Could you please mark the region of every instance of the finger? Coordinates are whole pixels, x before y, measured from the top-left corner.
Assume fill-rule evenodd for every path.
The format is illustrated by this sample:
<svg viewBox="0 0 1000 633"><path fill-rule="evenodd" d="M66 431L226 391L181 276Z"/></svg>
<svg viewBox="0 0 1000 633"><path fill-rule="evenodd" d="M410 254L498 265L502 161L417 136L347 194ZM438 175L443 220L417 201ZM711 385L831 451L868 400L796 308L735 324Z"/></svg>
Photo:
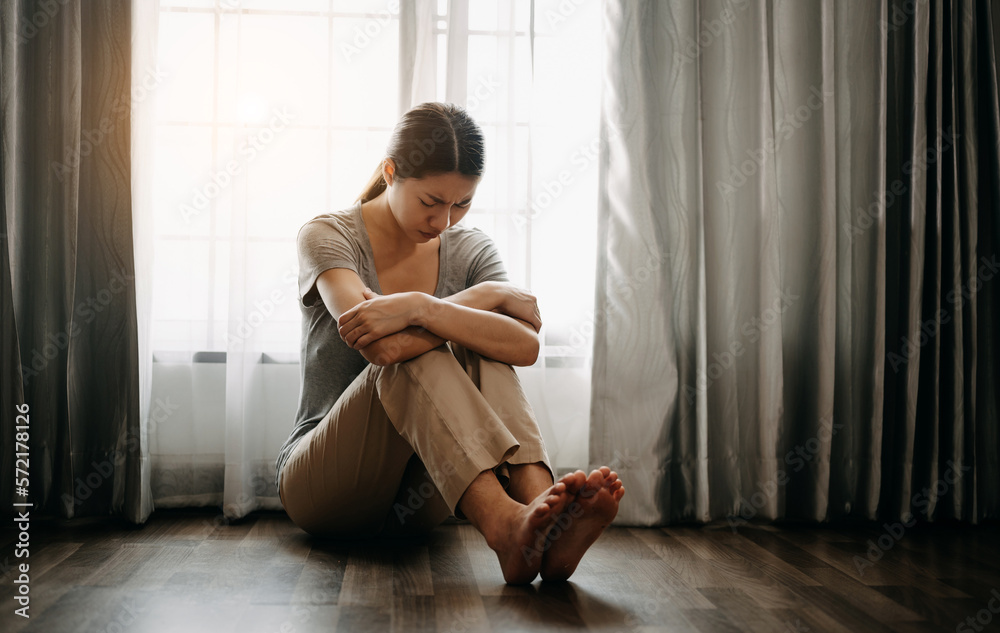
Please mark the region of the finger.
<svg viewBox="0 0 1000 633"><path fill-rule="evenodd" d="M350 335L350 347L357 349L359 348L358 341L365 335L359 328L352 331Z"/></svg>
<svg viewBox="0 0 1000 633"><path fill-rule="evenodd" d="M351 345L353 341L358 335L355 331L357 330L357 325L347 325L342 327L338 330L341 337L348 345Z"/></svg>

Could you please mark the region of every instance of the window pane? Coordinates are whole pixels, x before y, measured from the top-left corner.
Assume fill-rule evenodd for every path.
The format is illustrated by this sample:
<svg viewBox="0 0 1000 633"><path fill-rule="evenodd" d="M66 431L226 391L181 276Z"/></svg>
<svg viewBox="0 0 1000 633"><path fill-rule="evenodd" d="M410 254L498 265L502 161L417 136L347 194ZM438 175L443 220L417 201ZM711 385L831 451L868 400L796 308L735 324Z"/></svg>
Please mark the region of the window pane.
<svg viewBox="0 0 1000 633"><path fill-rule="evenodd" d="M206 273L210 264L208 242L204 240L185 241L175 240L161 240L156 247L154 266L154 277L152 309L158 320L183 322L200 320L203 324L209 315L209 277ZM205 336L194 336L203 344Z"/></svg>
<svg viewBox="0 0 1000 633"><path fill-rule="evenodd" d="M219 0L224 7L228 4L234 7L241 7L248 10L297 11L303 11L326 12L329 10L329 0Z"/></svg>
<svg viewBox="0 0 1000 633"><path fill-rule="evenodd" d="M398 16L400 2L413 0L333 0L333 8L335 12L357 13L366 14L383 14L384 11Z"/></svg>
<svg viewBox="0 0 1000 633"><path fill-rule="evenodd" d="M207 126L157 125L154 153L153 187L152 198L156 235L208 235L215 202L204 193L212 194L211 179L213 148L211 127Z"/></svg>
<svg viewBox="0 0 1000 633"><path fill-rule="evenodd" d="M214 53L215 19L213 14L162 12L160 17L157 64L166 76L164 82L155 89L158 119L212 122L215 91L214 82Z"/></svg>
<svg viewBox="0 0 1000 633"><path fill-rule="evenodd" d="M331 188L331 208L326 211L338 210L351 206L359 196L385 154L385 150L390 134L390 130L356 131L334 130L332 136L332 149L330 178Z"/></svg>
<svg viewBox="0 0 1000 633"><path fill-rule="evenodd" d="M385 23L377 20L339 19L334 21L333 35L336 48L333 57L332 122L334 126L346 125L383 127L387 121L394 122L398 114L398 20L393 19Z"/></svg>
<svg viewBox="0 0 1000 633"><path fill-rule="evenodd" d="M242 45L239 49L238 66L226 65L221 74L239 77L239 93L234 95L230 93L220 109L220 117L227 122L260 123L272 119L277 112L284 110L296 125L325 125L327 121L328 85L328 19L321 17L244 15L240 17L226 16L227 24L240 20Z"/></svg>
<svg viewBox="0 0 1000 633"><path fill-rule="evenodd" d="M496 31L498 27L498 0L474 0L469 3L469 30L481 30Z"/></svg>
<svg viewBox="0 0 1000 633"><path fill-rule="evenodd" d="M287 130L275 133L271 142L267 144L259 143L261 149L254 160L247 163L246 192L247 233L251 237L285 238L294 240L298 227L308 219L324 211L326 206L326 134L321 130ZM268 128L249 133L251 139L264 134Z"/></svg>

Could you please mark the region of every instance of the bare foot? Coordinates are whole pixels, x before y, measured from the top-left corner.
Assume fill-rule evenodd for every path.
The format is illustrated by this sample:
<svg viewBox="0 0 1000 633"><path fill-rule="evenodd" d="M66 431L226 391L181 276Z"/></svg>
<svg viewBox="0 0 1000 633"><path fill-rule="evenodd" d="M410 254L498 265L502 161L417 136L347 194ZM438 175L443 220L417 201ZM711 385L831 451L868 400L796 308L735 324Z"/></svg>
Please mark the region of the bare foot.
<svg viewBox="0 0 1000 633"><path fill-rule="evenodd" d="M555 520L574 498L574 490L579 490L578 478L574 472L562 477L554 484L526 504L512 502L513 512L507 514L487 537L487 543L497 554L505 581L509 584L530 584L538 574L543 558L547 535Z"/></svg>
<svg viewBox="0 0 1000 633"><path fill-rule="evenodd" d="M565 580L574 572L584 554L616 516L619 503L624 494L624 485L608 467L604 466L591 472L584 487L567 507L556 519L548 535L540 572L543 580Z"/></svg>

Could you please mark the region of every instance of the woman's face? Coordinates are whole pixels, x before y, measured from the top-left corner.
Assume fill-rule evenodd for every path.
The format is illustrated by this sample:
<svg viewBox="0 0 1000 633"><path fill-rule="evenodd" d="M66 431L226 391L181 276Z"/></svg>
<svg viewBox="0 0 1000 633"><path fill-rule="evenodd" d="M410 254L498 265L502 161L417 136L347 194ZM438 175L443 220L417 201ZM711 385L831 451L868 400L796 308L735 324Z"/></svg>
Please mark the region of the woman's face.
<svg viewBox="0 0 1000 633"><path fill-rule="evenodd" d="M409 238L418 243L428 242L462 219L468 211L480 179L455 172L432 174L420 179L415 178L395 179L392 175L394 168L390 159L384 169L388 184L387 197L390 209L399 226Z"/></svg>

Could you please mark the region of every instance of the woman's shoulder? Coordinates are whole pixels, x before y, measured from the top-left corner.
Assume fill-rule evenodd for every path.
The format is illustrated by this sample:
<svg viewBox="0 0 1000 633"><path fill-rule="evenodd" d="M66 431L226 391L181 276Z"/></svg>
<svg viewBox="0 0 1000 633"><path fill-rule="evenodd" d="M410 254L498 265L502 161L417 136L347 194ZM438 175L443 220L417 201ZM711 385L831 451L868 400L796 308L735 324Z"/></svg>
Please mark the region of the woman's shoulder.
<svg viewBox="0 0 1000 633"><path fill-rule="evenodd" d="M467 226L459 224L451 226L447 231L449 243L449 248L452 253L460 254L464 253L471 257L479 253L485 248L495 248L494 242L490 235L482 229L474 226Z"/></svg>
<svg viewBox="0 0 1000 633"><path fill-rule="evenodd" d="M474 226L468 226L461 224L457 224L448 228L446 232L451 243L454 244L460 243L474 245L492 241L491 237L482 229Z"/></svg>
<svg viewBox="0 0 1000 633"><path fill-rule="evenodd" d="M308 220L299 228L298 235L299 241L313 237L328 239L339 235L349 239L359 239L359 228L357 224L357 204L350 207L320 214Z"/></svg>

